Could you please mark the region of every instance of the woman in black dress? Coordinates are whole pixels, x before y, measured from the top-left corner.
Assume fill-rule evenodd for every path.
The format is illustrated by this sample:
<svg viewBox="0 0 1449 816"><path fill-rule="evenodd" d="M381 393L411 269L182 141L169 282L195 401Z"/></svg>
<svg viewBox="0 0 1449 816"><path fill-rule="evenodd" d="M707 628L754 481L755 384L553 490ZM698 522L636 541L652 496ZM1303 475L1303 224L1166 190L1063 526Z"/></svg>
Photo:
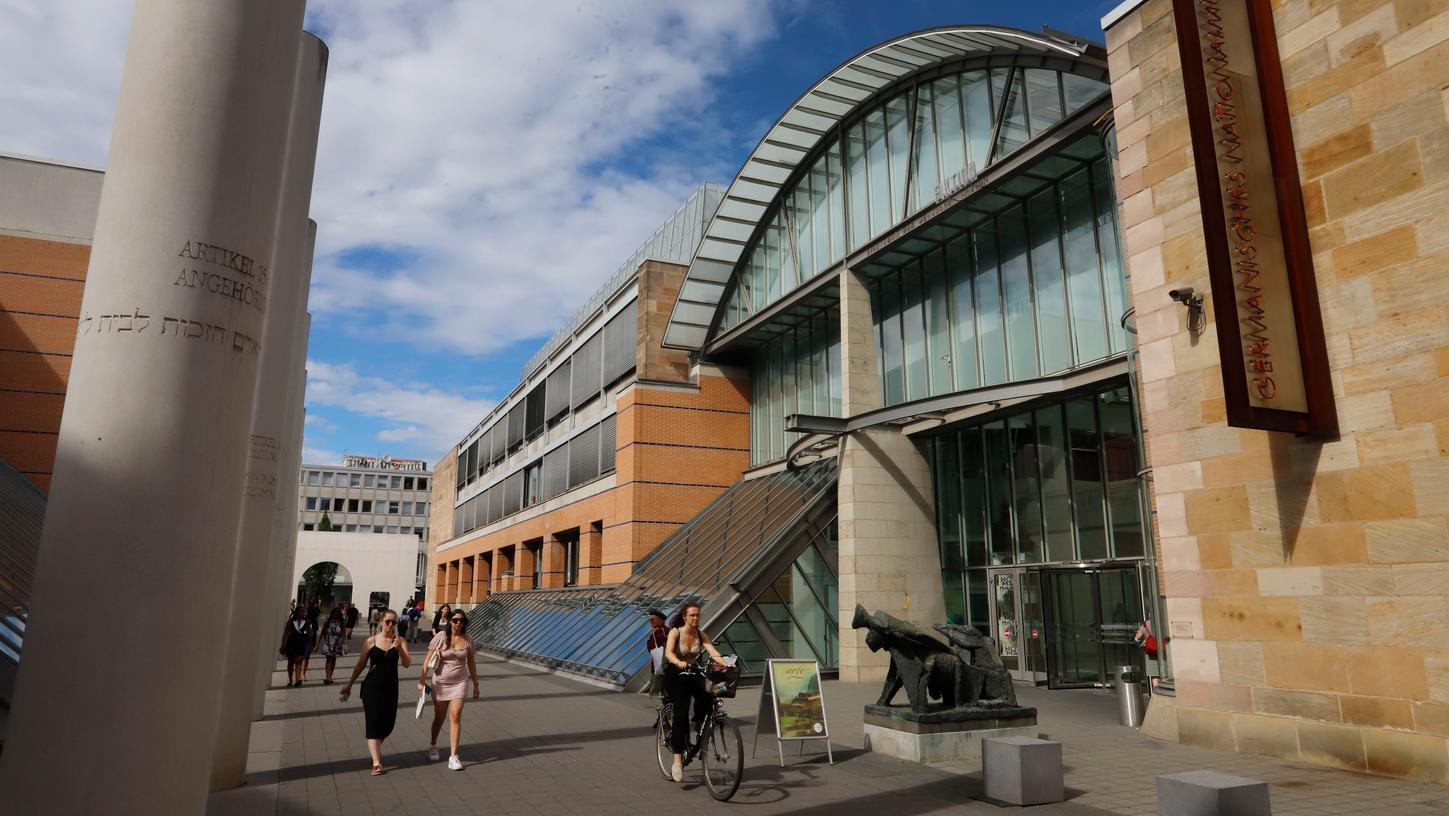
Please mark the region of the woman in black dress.
<svg viewBox="0 0 1449 816"><path fill-rule="evenodd" d="M306 609L302 607L294 607L290 618L284 626L279 651L287 660L288 687L298 686L302 685L302 676L307 649L313 637L313 630L306 618Z"/></svg>
<svg viewBox="0 0 1449 816"><path fill-rule="evenodd" d="M398 614L389 608L382 613L382 632L367 639L350 678L341 690L340 699L345 701L364 665L371 667L363 682L361 694L365 717L365 733L372 760L372 775L377 776L384 772L381 757L382 742L390 735L395 725L399 690L398 674L399 664L404 668L411 666L411 659L404 642L397 634Z"/></svg>

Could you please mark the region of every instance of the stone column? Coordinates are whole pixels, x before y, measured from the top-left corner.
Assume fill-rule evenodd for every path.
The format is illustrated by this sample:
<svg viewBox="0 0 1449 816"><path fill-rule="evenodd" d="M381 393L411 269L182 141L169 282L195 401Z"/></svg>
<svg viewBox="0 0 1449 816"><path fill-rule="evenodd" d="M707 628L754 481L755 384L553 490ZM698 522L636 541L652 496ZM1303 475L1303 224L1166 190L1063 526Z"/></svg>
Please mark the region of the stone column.
<svg viewBox="0 0 1449 816"><path fill-rule="evenodd" d="M283 474L279 481L279 491L285 498L285 504L279 503L273 522L266 581L257 615L258 654L251 704L252 720L260 719L264 713L265 696L278 662L281 623L274 622L285 619L288 603L296 589L292 582L298 527L299 479L305 411L304 407L307 372L305 366L307 339L310 329L310 316L304 315L300 328L302 340L295 348L296 366L289 392L288 432L284 440ZM307 275L310 281L311 238L309 238ZM267 624L268 609L274 623ZM315 223L309 222L311 231L315 233Z"/></svg>
<svg viewBox="0 0 1449 816"><path fill-rule="evenodd" d="M474 600L476 604L486 601L490 592L492 570L489 557L485 554L480 554L475 557Z"/></svg>
<svg viewBox="0 0 1449 816"><path fill-rule="evenodd" d="M32 614L0 775L6 810L21 813L200 813L206 806L222 669L223 638L189 636L170 624L219 607L218 587L230 587L263 325L268 306L276 217L303 10L303 0L176 2L137 0L96 226L33 596ZM97 604L168 611L167 620L97 627ZM184 644L184 660L157 656L157 643ZM67 768L81 771L56 784Z"/></svg>
<svg viewBox="0 0 1449 816"><path fill-rule="evenodd" d="M544 537L542 545L542 553L543 561L542 574L543 588L559 588L564 586L565 556L565 542L552 534Z"/></svg>
<svg viewBox="0 0 1449 816"><path fill-rule="evenodd" d="M945 622L944 593L935 520L934 495L929 464L915 444L894 427L884 426L851 433L842 440L838 489L840 673L841 680L860 681L883 679L890 660L884 652L873 653L865 646L863 631L848 628L856 603L927 626ZM848 418L883 406L871 303L864 282L849 269L841 271L842 414Z"/></svg>
<svg viewBox="0 0 1449 816"><path fill-rule="evenodd" d="M305 32L301 39L284 172L284 189L276 217L276 246L273 257L274 282L263 333L256 393L254 398L242 516L234 556L218 731L213 763L212 790L225 790L244 783L258 661L262 656L255 648L257 628L268 629L279 617L274 608L258 608L256 600L265 593L278 513L293 502L296 492L279 489L292 481L283 465L291 412L295 373L306 366L296 355L297 344L307 342L302 334L309 286L312 231L307 215L310 205L327 58L327 47L315 36Z"/></svg>
<svg viewBox="0 0 1449 816"><path fill-rule="evenodd" d="M602 583L603 536L602 529L592 524L579 527L581 569L580 584L596 585Z"/></svg>
<svg viewBox="0 0 1449 816"><path fill-rule="evenodd" d="M463 605L470 605L473 601L474 567L474 558L470 556L461 559L458 592L458 604Z"/></svg>
<svg viewBox="0 0 1449 816"><path fill-rule="evenodd" d="M536 551L526 544L520 543L516 550L514 577L514 589L532 589L536 588L533 584L533 577L537 555Z"/></svg>

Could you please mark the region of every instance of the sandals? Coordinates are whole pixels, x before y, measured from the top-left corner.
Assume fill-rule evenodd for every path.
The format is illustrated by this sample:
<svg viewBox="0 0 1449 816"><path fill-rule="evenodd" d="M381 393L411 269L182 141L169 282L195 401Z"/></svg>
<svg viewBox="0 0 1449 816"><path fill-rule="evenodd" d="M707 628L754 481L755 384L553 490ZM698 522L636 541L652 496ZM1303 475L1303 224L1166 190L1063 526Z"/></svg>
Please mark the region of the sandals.
<svg viewBox="0 0 1449 816"><path fill-rule="evenodd" d="M384 775L385 771L383 766L379 764L374 764L371 769L371 776L379 776Z"/></svg>

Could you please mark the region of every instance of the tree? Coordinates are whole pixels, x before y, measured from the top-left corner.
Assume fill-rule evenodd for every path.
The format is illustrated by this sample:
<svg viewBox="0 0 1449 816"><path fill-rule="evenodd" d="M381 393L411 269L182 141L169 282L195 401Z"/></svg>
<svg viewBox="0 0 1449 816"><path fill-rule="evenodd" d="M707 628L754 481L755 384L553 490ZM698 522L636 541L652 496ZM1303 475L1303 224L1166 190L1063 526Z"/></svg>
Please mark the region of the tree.
<svg viewBox="0 0 1449 816"><path fill-rule="evenodd" d="M335 528L330 520L329 513L325 510L322 517L317 525L316 530L320 532L330 532L335 531Z"/></svg>
<svg viewBox="0 0 1449 816"><path fill-rule="evenodd" d="M313 598L330 598L338 570L338 564L334 562L320 562L309 567L302 576L302 582L304 589L304 600L309 600Z"/></svg>

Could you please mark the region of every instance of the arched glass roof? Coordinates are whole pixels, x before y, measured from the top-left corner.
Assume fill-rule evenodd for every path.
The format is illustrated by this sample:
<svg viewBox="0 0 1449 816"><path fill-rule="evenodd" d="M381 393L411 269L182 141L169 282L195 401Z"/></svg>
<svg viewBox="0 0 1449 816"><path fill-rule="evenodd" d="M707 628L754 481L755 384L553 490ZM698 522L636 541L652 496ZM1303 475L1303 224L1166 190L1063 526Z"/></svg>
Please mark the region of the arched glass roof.
<svg viewBox="0 0 1449 816"><path fill-rule="evenodd" d="M1007 28L970 25L934 29L910 34L866 50L825 76L790 106L755 148L726 192L692 260L664 338L666 347L701 349L732 274L785 185L802 172L802 164L822 150L823 144L839 137L838 124L879 101L883 94L906 80L946 64L1001 65L1032 64L1069 71L1085 60L1098 76L1105 76L1105 60L1086 55L1087 45Z"/></svg>

